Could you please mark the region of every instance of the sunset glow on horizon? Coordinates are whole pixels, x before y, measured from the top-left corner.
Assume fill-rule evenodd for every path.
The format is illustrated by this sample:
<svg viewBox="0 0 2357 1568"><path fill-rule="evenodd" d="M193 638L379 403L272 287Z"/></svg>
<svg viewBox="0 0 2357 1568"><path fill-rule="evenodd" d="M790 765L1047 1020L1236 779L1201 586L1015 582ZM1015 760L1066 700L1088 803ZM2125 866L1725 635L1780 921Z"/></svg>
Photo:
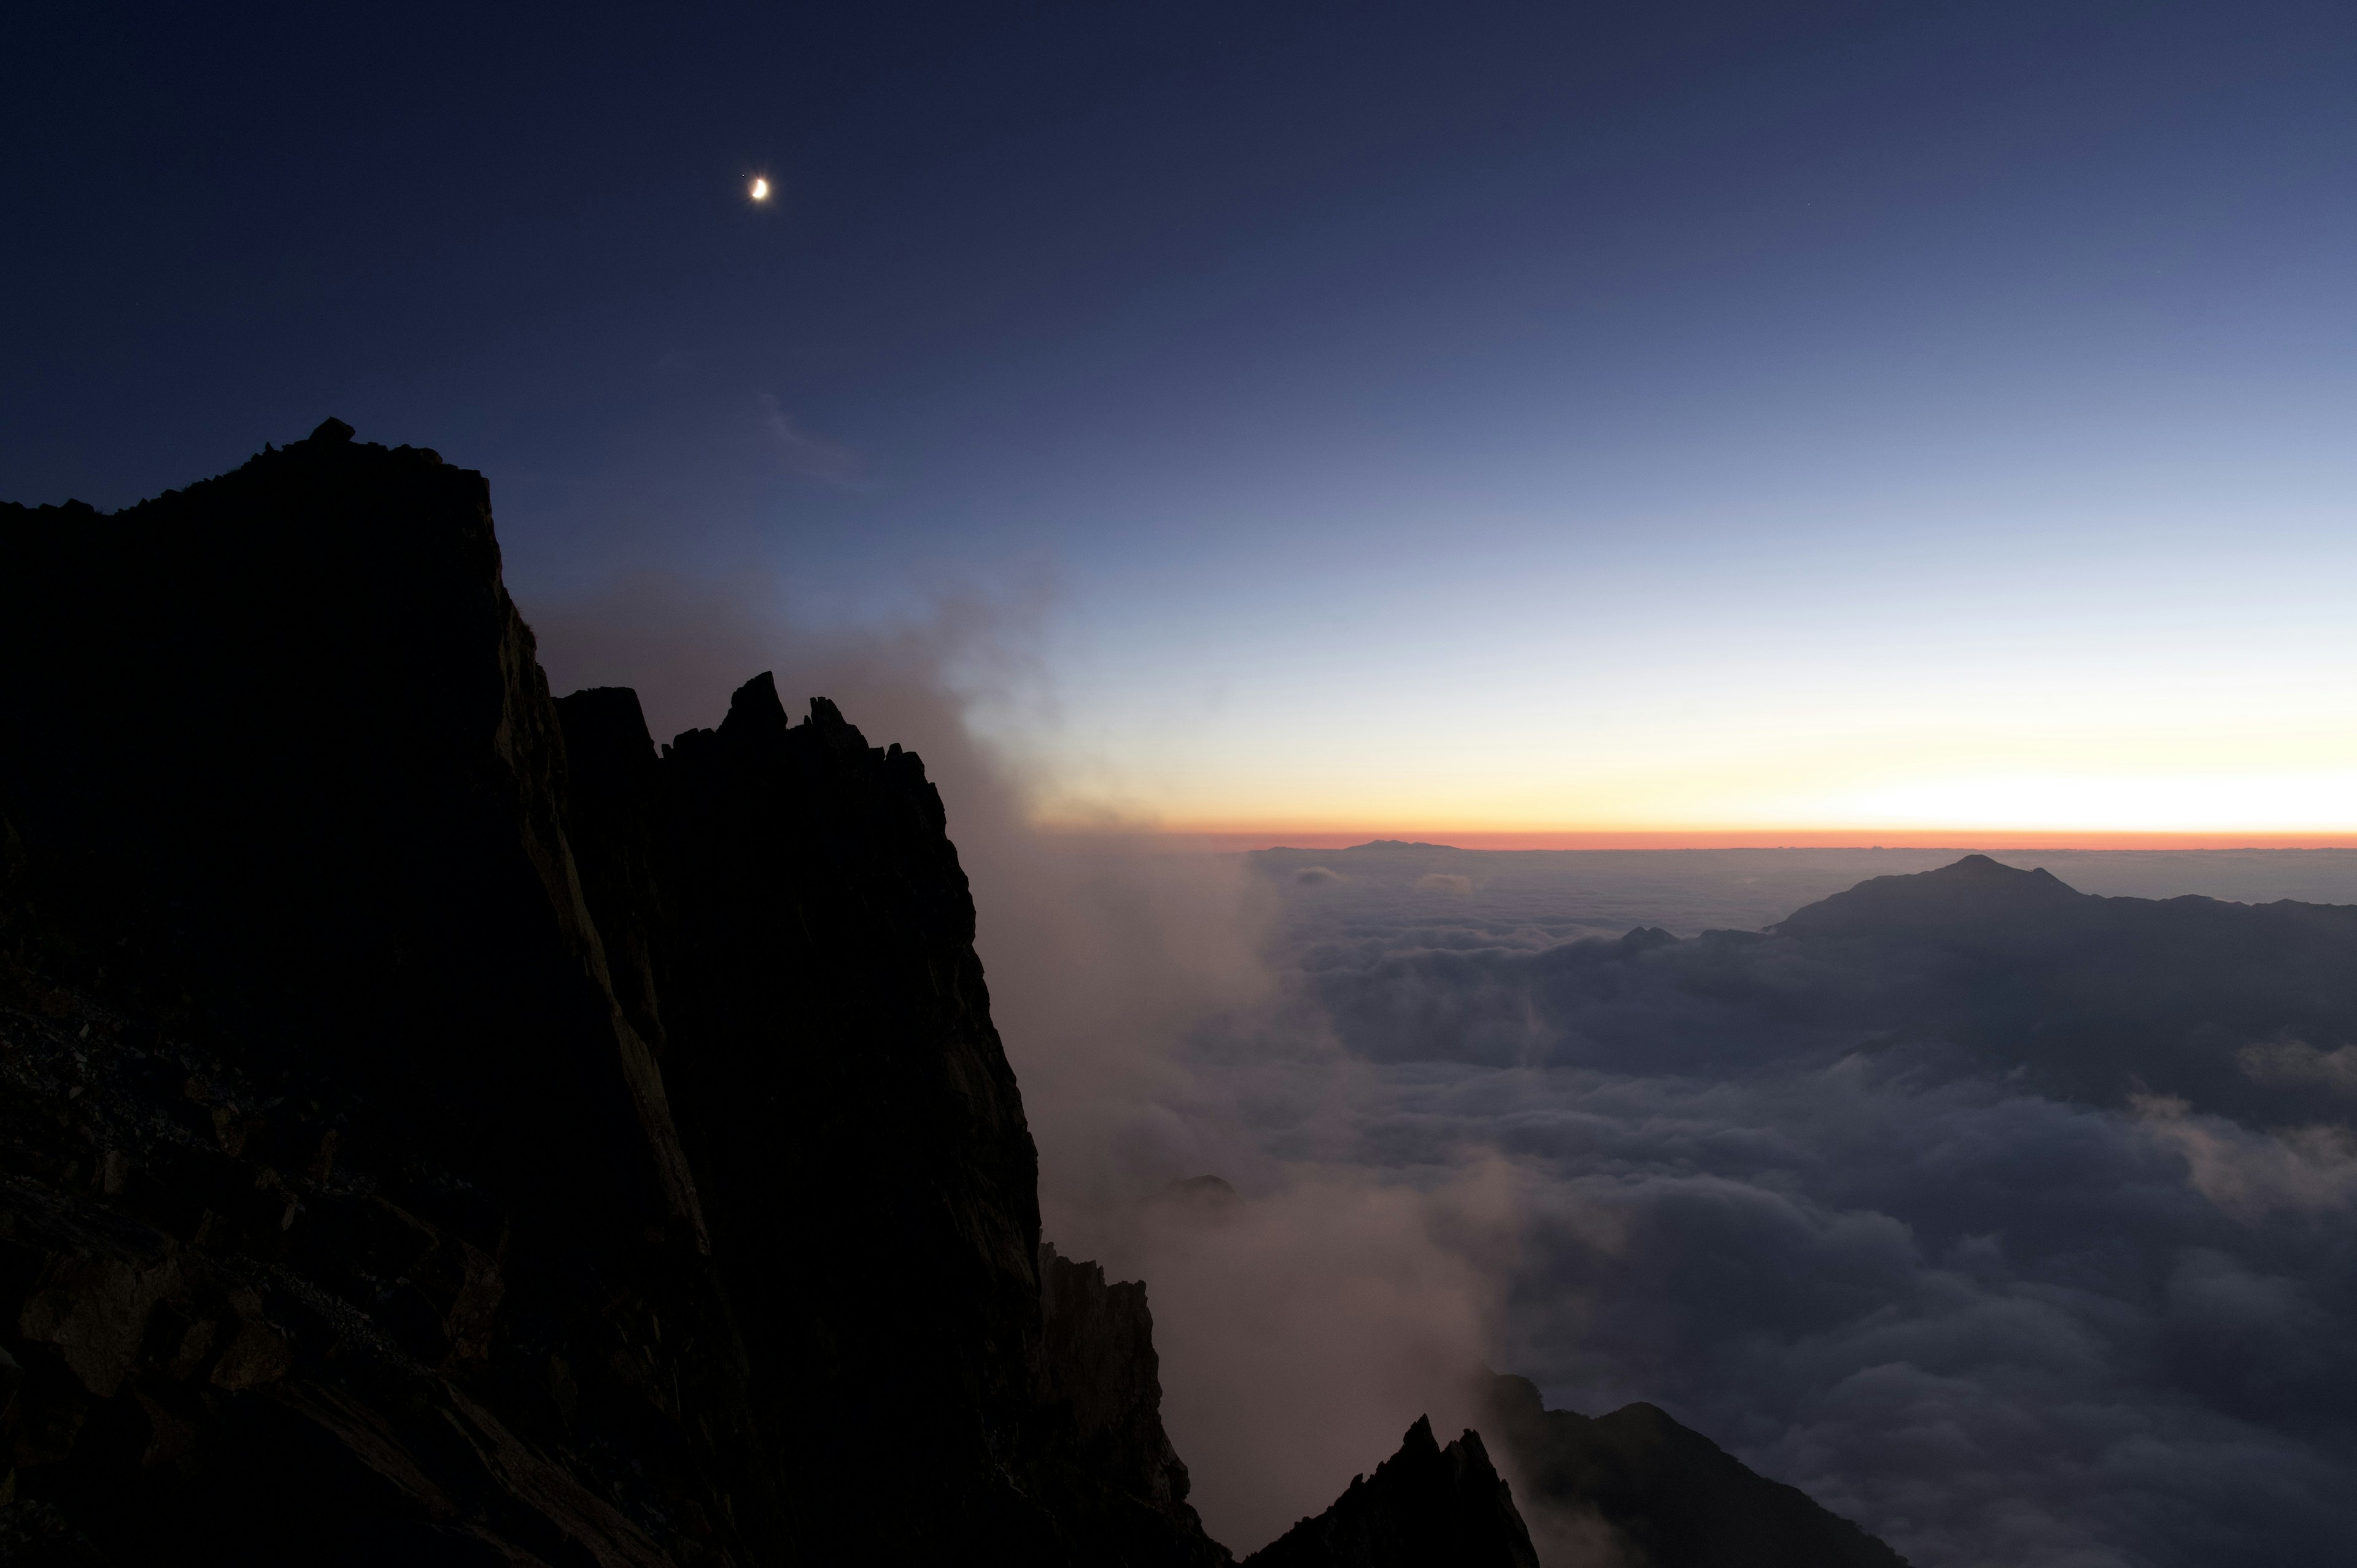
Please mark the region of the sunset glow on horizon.
<svg viewBox="0 0 2357 1568"><path fill-rule="evenodd" d="M1561 850L1866 849L1953 849L1958 853L2057 850L2357 850L2357 832L2275 835L2260 833L2212 832L2054 832L1958 829L1891 831L1813 829L1696 829L1679 831L1544 830L1416 828L1251 828L1225 825L1157 824L1154 833L1175 847L1228 853L1271 848L1345 849L1377 842L1419 843L1480 851ZM1067 823L1050 830L1082 839L1102 829Z"/></svg>
<svg viewBox="0 0 2357 1568"><path fill-rule="evenodd" d="M2185 733L2172 734L2121 696L2109 724L2088 713L2083 729L2038 723L1875 726L1819 712L1813 721L1660 693L1672 721L1630 712L1550 715L1551 693L1528 688L1493 690L1450 711L1436 703L1412 730L1366 713L1305 718L1281 737L1228 713L1179 721L1090 750L1038 744L1041 821L1070 829L1105 820L1152 822L1162 832L1241 839L1288 833L1340 843L1383 837L1481 836L1536 847L1555 840L1692 844L2006 843L2287 846L2357 843L2357 713L2299 725L2213 700L2207 714L2163 677L2148 698L2180 697ZM2072 706L2050 688L2049 708Z"/></svg>
<svg viewBox="0 0 2357 1568"><path fill-rule="evenodd" d="M1162 832L1241 839L1288 832L1321 843L1454 834L1445 842L1493 841L1492 847L1751 846L1889 843L1930 846L2002 840L2009 843L2125 847L2319 847L2357 843L2357 777L2335 773L2273 778L2226 775L2071 776L2000 775L1933 779L1776 801L1784 810L1748 816L1651 811L1632 793L1612 798L1597 791L1566 790L1588 809L1517 817L1468 812L1460 803L1428 798L1363 813L1145 815ZM1090 815L1050 810L1040 814L1050 825L1084 829Z"/></svg>

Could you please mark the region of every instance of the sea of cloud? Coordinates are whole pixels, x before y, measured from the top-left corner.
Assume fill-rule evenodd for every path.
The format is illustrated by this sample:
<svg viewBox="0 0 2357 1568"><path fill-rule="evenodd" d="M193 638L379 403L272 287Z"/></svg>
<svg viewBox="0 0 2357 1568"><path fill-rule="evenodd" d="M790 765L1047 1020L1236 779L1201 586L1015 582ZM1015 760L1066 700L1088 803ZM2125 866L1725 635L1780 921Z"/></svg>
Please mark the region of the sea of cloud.
<svg viewBox="0 0 2357 1568"><path fill-rule="evenodd" d="M1251 870L1286 900L1260 943L1274 981L1266 999L1201 1022L1183 1047L1200 1116L1251 1144L1233 1155L1245 1194L1280 1213L1319 1208L1318 1187L1355 1182L1394 1196L1401 1255L1454 1260L1482 1355L1537 1380L1554 1403L1595 1413L1642 1398L1883 1536L1918 1564L2198 1564L2333 1560L2357 1534L2357 1164L2341 1042L2253 1047L2245 1070L2300 1075L2317 1090L2311 1125L2249 1128L2150 1095L2106 1107L2048 1100L1933 1043L1878 1048L1680 983L1572 988L1554 982L1566 965L1624 950L1620 934L1589 934L1598 895L1577 856L1562 857L1552 918L1535 918L1528 876L1497 909L1466 888L1365 854L1319 857L1318 876L1274 855ZM2175 869L2185 884L2266 894L2263 857L2185 855ZM2276 857L2276 876L2309 891L2339 875L2357 902L2357 857ZM1663 873L1662 906L1692 911L1713 857L1689 854ZM2083 881L2152 879L2169 865L2076 857ZM1272 1522L1218 1498L1204 1511L1245 1546ZM1742 908L1759 854L1728 854L1717 867ZM1610 901L1632 908L1624 863Z"/></svg>
<svg viewBox="0 0 2357 1568"><path fill-rule="evenodd" d="M995 1009L1041 1152L1043 1217L1059 1247L1149 1283L1170 1429L1211 1532L1240 1552L1262 1544L1388 1455L1416 1414L1469 1423L1462 1370L1479 1361L1533 1377L1555 1405L1597 1413L1641 1398L1885 1538L1921 1568L2338 1562L2357 1532L2357 1163L2348 1129L2357 1056L2344 1040L2251 1042L2244 1070L2313 1089L2310 1125L2253 1128L2153 1095L2104 1107L2050 1100L1932 1043L1879 1047L1675 983L1566 988L1549 980L1605 949L1766 922L1867 875L1942 865L1945 851L1741 851L1485 859L1435 850L1237 857L1180 853L1148 833L1046 836L1028 825L1021 772L974 736L968 672L1007 660L990 616L960 607L893 637L800 638L732 600L660 584L534 615L555 685L637 683L659 725L717 722L728 686L773 667L784 690L833 695L872 738L914 745L941 785L975 895ZM2357 854L2057 854L2029 857L2091 892L2357 899ZM1561 1534L1550 1568L1610 1562L1610 1542Z"/></svg>

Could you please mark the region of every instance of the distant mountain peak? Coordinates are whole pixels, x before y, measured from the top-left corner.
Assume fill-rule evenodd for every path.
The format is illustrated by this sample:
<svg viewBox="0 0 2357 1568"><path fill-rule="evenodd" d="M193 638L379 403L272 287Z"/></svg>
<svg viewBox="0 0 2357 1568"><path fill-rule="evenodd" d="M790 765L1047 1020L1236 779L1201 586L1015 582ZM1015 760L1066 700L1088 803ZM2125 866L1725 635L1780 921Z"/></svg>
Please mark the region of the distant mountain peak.
<svg viewBox="0 0 2357 1568"><path fill-rule="evenodd" d="M1965 923L2027 918L2085 904L2093 896L2082 894L2041 868L2021 869L1975 852L1943 867L1918 873L1875 877L1808 906L1770 929L1781 935L1875 936Z"/></svg>
<svg viewBox="0 0 2357 1568"><path fill-rule="evenodd" d="M1972 853L1947 865L1917 874L1872 879L1876 881L1937 881L1944 883L1971 883L1993 886L2011 886L2038 881L2068 891L2073 891L2042 867L2025 870L2004 864L1983 853Z"/></svg>

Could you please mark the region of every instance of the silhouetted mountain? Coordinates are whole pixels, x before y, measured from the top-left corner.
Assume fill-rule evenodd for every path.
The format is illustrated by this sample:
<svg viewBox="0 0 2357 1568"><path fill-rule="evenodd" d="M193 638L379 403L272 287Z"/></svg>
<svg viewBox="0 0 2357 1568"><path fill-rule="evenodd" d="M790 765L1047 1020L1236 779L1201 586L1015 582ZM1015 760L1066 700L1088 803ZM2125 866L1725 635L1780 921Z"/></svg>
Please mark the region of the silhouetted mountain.
<svg viewBox="0 0 2357 1568"><path fill-rule="evenodd" d="M483 481L422 452L360 446L332 422L308 441L121 514L11 508L0 521L0 788L10 990L0 1108L12 1218L0 1248L16 1472L10 1524L130 1561L901 1561L981 1539L1039 1562L1218 1561L1184 1505L1132 1506L1128 1476L1097 1476L1071 1422L1041 1318L1033 1152L972 950L973 910L936 796L913 755L873 749L823 702L791 727L766 676L738 693L726 722L656 755L626 693L552 703L499 572ZM1143 1304L1126 1321L1068 1325L1058 1349L1097 1366L1142 1348Z"/></svg>
<svg viewBox="0 0 2357 1568"><path fill-rule="evenodd" d="M619 1010L566 832L565 746L524 626L502 589L483 481L421 451L358 446L332 421L307 441L108 518L73 508L0 512L0 803L9 880L0 904L15 1008L5 1015L6 1226L0 1330L22 1379L6 1417L18 1501L52 1509L120 1562L474 1561L502 1553L652 1563L679 1541L725 1562L790 1538L787 1478L764 1455L743 1348L652 1043Z"/></svg>
<svg viewBox="0 0 2357 1568"><path fill-rule="evenodd" d="M2036 941L2068 928L2087 899L2040 868L2024 871L2003 865L1985 854L1972 853L1945 866L1913 874L1874 877L1801 909L1770 929L1790 936L1843 937L1884 940L1913 936L1953 940L1970 932L1989 940L2002 936Z"/></svg>
<svg viewBox="0 0 2357 1568"><path fill-rule="evenodd" d="M1356 1477L1340 1499L1316 1518L1303 1520L1284 1535L1245 1560L1248 1568L1419 1568L1446 1563L1455 1568L1537 1568L1537 1558L1506 1483L1498 1476L1478 1434L1469 1430L1445 1448L1437 1445L1428 1419L1420 1418L1406 1433L1400 1450L1369 1476Z"/></svg>
<svg viewBox="0 0 2357 1568"><path fill-rule="evenodd" d="M1905 1559L1853 1523L1828 1511L1797 1488L1767 1479L1651 1404L1635 1403L1598 1418L1544 1409L1536 1387L1519 1377L1498 1376L1486 1388L1487 1420L1499 1448L1527 1487L1523 1505L1544 1540L1551 1528L1623 1568L1905 1568Z"/></svg>
<svg viewBox="0 0 2357 1568"><path fill-rule="evenodd" d="M1034 1152L973 948L974 908L937 794L914 754L873 747L823 699L791 725L767 674L737 691L724 723L655 747L627 690L551 700L526 628L502 587L484 481L425 451L360 445L335 421L233 473L105 517L84 508L0 508L0 1553L23 1562L624 1565L979 1561L1189 1567L1228 1562L1186 1505L1186 1473L1162 1431L1146 1293L1040 1248ZM1501 1490L1469 1520L1480 1551L1512 1516Z"/></svg>
<svg viewBox="0 0 2357 1568"><path fill-rule="evenodd" d="M2193 896L2163 900L2081 895L2042 870L2019 870L1976 854L1938 870L1871 880L1798 911L1771 929L1827 977L1823 993L1834 1015L1912 1036L1947 1038L2053 1094L2112 1103L2138 1089L2184 1097L2199 1108L2261 1122L2309 1121L2332 1102L2320 1074L2301 1074L2301 1061L2357 1039L2357 907L2278 902L2253 907Z"/></svg>
<svg viewBox="0 0 2357 1568"><path fill-rule="evenodd" d="M877 1468L883 1454L937 1478L920 1508L901 1500L866 1528L877 1551L953 1530L1048 1538L1031 1492L1003 1479L990 1434L1010 1442L1032 1421L1039 1357L1034 1158L1013 1077L990 1024L965 887L935 794L912 754L874 750L822 700L804 725L791 726L767 675L742 687L718 729L683 734L658 757L632 701L569 699L560 707L582 804L576 815L592 912L626 950L649 954L664 1046L662 1067L713 1237L714 1266L742 1340L755 1420L765 1447L798 1489L882 1509L899 1481Z"/></svg>
<svg viewBox="0 0 2357 1568"><path fill-rule="evenodd" d="M1930 872L1873 878L1806 907L1764 931L1708 930L1683 941L1654 927L1538 946L1484 929L1426 928L1415 947L1351 934L1376 949L1362 962L1336 946L1308 966L1309 983L1350 1049L1377 1060L1446 1058L1504 1065L1546 1063L1647 1071L1713 1071L1907 1047L1932 1071L1943 1054L1973 1070L2013 1074L2029 1090L2106 1106L2148 1092L2259 1124L2298 1124L2346 1116L2357 1077L2357 907L2280 902L2250 906L2193 896L2160 900L2083 895L2042 870L2019 870L1976 854Z"/></svg>

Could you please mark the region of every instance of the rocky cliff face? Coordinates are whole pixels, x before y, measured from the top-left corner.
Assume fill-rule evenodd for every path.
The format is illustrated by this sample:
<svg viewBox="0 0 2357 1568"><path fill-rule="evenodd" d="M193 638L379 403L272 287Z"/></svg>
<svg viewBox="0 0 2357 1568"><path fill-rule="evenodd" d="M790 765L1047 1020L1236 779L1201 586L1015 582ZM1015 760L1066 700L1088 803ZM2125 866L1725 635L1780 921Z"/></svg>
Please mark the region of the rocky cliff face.
<svg viewBox="0 0 2357 1568"><path fill-rule="evenodd" d="M652 1047L619 1007L567 835L564 742L525 628L501 587L483 480L419 451L358 446L335 424L237 472L108 517L62 508L0 514L0 941L5 941L5 1299L0 1326L21 1382L5 1417L15 1509L120 1561L590 1561L736 1560L782 1533L776 1489L742 1460L755 1429L728 1364L739 1334L716 1285L706 1225Z"/></svg>
<svg viewBox="0 0 2357 1568"><path fill-rule="evenodd" d="M1306 1520L1246 1560L1247 1568L1420 1568L1437 1563L1461 1564L1465 1568L1538 1568L1538 1558L1505 1482L1499 1477L1478 1434L1469 1430L1444 1448L1437 1444L1427 1419L1419 1419L1408 1431L1398 1452L1369 1476L1355 1477L1341 1498L1318 1517Z"/></svg>
<svg viewBox="0 0 2357 1568"><path fill-rule="evenodd" d="M424 451L364 446L332 420L307 441L122 513L0 508L0 1557L28 1562L645 1565L1002 1561L1208 1568L1230 1558L1203 1534L1165 1433L1145 1291L1040 1248L1034 1152L973 948L974 909L937 795L913 754L873 747L825 701L793 724L767 675L739 689L722 725L655 746L627 690L552 698L501 580L484 482ZM1380 1563L1462 1526L1484 1545L1448 1561L1516 1563L1512 1506L1470 1435L1443 1453L1424 1437L1339 1504L1323 1561Z"/></svg>
<svg viewBox="0 0 2357 1568"><path fill-rule="evenodd" d="M1056 1452L1071 1454L1071 1474L1081 1484L1065 1483L1066 1512L1086 1520L1080 1532L1132 1562L1168 1564L1171 1568L1211 1568L1232 1563L1229 1552L1208 1539L1187 1499L1190 1480L1161 1423L1159 1369L1144 1283L1107 1281L1099 1265L1064 1259L1047 1244L1039 1253L1046 1398Z"/></svg>
<svg viewBox="0 0 2357 1568"><path fill-rule="evenodd" d="M1049 1399L1069 1412L1084 1463L1102 1477L1115 1477L1121 1492L1157 1510L1193 1517L1186 1503L1190 1480L1161 1424L1159 1369L1143 1283L1108 1282L1099 1265L1062 1258L1050 1244L1040 1250L1040 1278Z"/></svg>
<svg viewBox="0 0 2357 1568"><path fill-rule="evenodd" d="M552 700L500 578L483 480L419 451L366 446L332 422L307 441L120 514L14 507L0 515L0 1296L9 1460L0 1525L35 1549L140 1562L894 1562L989 1549L1042 1563L1217 1560L1178 1494L1098 1476L1051 1372L1041 1312L1033 1151L972 949L973 909L936 795L913 755L872 747L825 703L791 725L766 676L738 692L725 724L656 751L627 692Z"/></svg>
<svg viewBox="0 0 2357 1568"><path fill-rule="evenodd" d="M713 1238L714 1272L741 1340L753 1422L776 1465L789 1540L823 1540L847 1498L874 1499L873 1549L978 1530L1049 1551L1055 1531L1007 1468L1030 1447L1040 1357L1035 1159L1013 1077L992 1026L973 939L973 910L936 795L912 754L874 749L823 701L791 726L767 675L740 689L718 729L683 734L659 757L628 693L587 693L564 703L564 726L574 749L593 911L640 967L630 1004L663 1040L662 1065ZM921 1498L898 1498L910 1474L931 1477Z"/></svg>

